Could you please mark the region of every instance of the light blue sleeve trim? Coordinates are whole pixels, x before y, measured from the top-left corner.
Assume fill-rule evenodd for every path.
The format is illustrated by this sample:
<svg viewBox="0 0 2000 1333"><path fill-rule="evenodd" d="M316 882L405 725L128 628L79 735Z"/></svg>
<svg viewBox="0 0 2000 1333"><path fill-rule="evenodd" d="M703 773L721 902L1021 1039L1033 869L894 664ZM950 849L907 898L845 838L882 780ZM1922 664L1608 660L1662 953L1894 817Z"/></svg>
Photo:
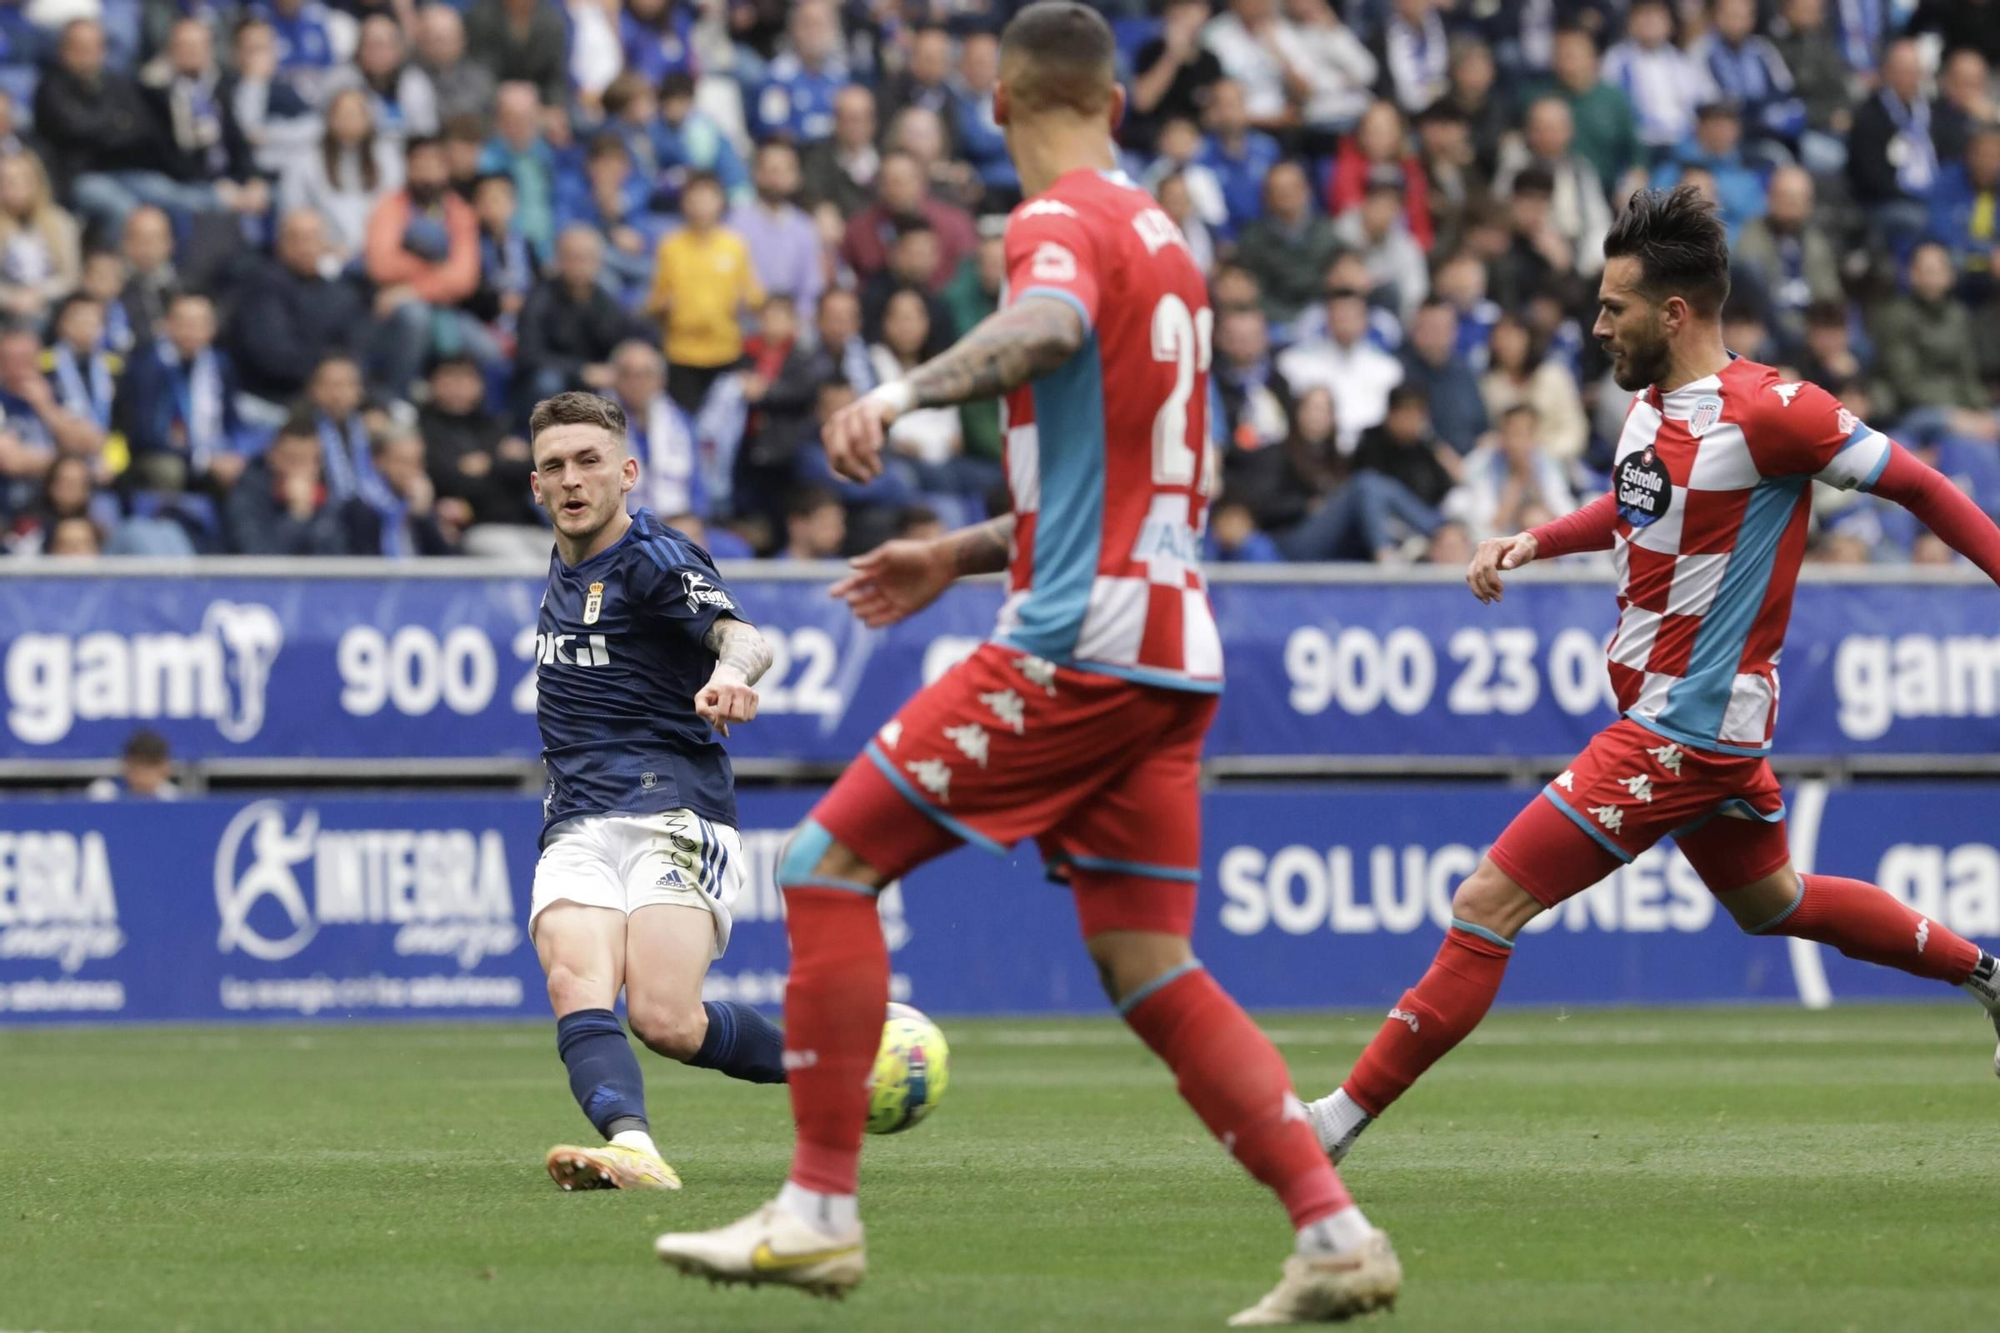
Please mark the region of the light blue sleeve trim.
<svg viewBox="0 0 2000 1333"><path fill-rule="evenodd" d="M1045 286L1035 286L1024 289L1013 297L1009 305L1017 305L1025 299L1036 296L1054 298L1067 303L1075 310L1083 321L1086 334L1090 332L1094 326L1091 315L1080 298L1070 291L1061 288Z"/></svg>
<svg viewBox="0 0 2000 1333"><path fill-rule="evenodd" d="M995 855L1004 857L1008 855L1008 848L991 838L939 810L924 799L909 781L877 747L872 740L863 753L901 795L921 812L965 842L975 845Z"/></svg>
<svg viewBox="0 0 2000 1333"><path fill-rule="evenodd" d="M1514 942L1503 937L1487 928L1453 916L1450 921L1451 927L1460 930L1511 951L1514 947Z"/></svg>
<svg viewBox="0 0 2000 1333"><path fill-rule="evenodd" d="M1623 863L1630 864L1635 858L1608 838L1601 830L1591 825L1587 818L1556 795L1552 787L1545 787L1541 794L1546 799L1590 837Z"/></svg>
<svg viewBox="0 0 2000 1333"><path fill-rule="evenodd" d="M1750 757L1767 755L1771 749L1770 743L1755 747L1734 746L1711 738L1705 739L1694 737L1678 729L1664 726L1649 718L1627 713L1624 718L1663 738L1700 751Z"/></svg>
<svg viewBox="0 0 2000 1333"><path fill-rule="evenodd" d="M1755 927L1749 929L1748 933L1755 935L1766 934L1785 922L1801 906L1806 890L1803 881L1804 876L1799 876L1799 889L1791 903L1781 912L1769 920Z"/></svg>
<svg viewBox="0 0 2000 1333"><path fill-rule="evenodd" d="M1885 438L1886 447L1865 479L1860 482L1859 489L1871 492L1885 470L1895 450L1895 442Z"/></svg>
<svg viewBox="0 0 2000 1333"><path fill-rule="evenodd" d="M1145 983L1117 1003L1117 1010L1122 1017L1128 1015L1143 1001L1187 974L1202 969L1202 964L1197 958L1171 968Z"/></svg>
<svg viewBox="0 0 2000 1333"><path fill-rule="evenodd" d="M1200 883L1200 869L1174 867L1086 855L1060 854L1048 859L1046 865L1052 868L1066 865L1088 870L1094 870L1176 882Z"/></svg>

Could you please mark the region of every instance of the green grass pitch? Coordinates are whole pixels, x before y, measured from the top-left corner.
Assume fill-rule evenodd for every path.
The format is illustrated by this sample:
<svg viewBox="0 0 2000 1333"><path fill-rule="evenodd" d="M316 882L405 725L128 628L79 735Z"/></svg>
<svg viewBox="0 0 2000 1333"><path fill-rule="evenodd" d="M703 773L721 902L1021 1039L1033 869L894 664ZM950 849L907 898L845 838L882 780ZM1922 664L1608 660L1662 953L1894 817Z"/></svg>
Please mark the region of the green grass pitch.
<svg viewBox="0 0 2000 1333"><path fill-rule="evenodd" d="M955 1065L947 1104L910 1134L870 1142L863 1180L872 1276L844 1306L780 1290L715 1289L668 1272L649 1253L655 1231L723 1223L770 1196L782 1176L789 1143L785 1095L644 1058L656 1135L688 1183L680 1195L561 1195L540 1169L546 1147L590 1132L571 1104L548 1027L449 1026L0 1033L0 1329L76 1333L266 1330L788 1331L1213 1330L1268 1287L1290 1239L1279 1210L1208 1140L1151 1057L1111 1021L947 1023ZM1399 1310L1371 1326L1400 1333L1484 1331L1956 1330L1990 1326L1999 1285L2000 1102L1984 1020L1967 1004L1945 1007L1498 1014L1364 1140L1347 1176L1360 1201L1399 1243L1407 1278ZM1309 1095L1331 1088L1378 1020L1352 1015L1268 1018Z"/></svg>

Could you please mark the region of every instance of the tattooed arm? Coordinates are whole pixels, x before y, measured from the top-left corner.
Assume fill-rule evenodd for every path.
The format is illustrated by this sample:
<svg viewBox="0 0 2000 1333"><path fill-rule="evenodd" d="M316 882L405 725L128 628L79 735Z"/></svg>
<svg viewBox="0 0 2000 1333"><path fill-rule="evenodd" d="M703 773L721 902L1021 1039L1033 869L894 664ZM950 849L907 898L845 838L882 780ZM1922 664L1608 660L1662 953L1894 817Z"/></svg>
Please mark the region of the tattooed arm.
<svg viewBox="0 0 2000 1333"><path fill-rule="evenodd" d="M718 660L709 680L695 696L695 712L724 736L729 735L729 723L753 720L757 713L758 697L753 687L773 662L771 649L756 627L728 615L718 618L703 640L703 645L716 654Z"/></svg>
<svg viewBox="0 0 2000 1333"><path fill-rule="evenodd" d="M837 474L859 483L881 475L883 442L887 427L902 413L920 408L943 407L998 396L1062 365L1083 345L1087 334L1082 316L1066 300L1030 295L981 321L949 350L917 367L905 378L887 383L836 413L825 426L822 437L829 463Z"/></svg>
<svg viewBox="0 0 2000 1333"><path fill-rule="evenodd" d="M947 351L919 366L906 377L916 407L937 407L996 397L1062 365L1085 341L1084 320L1069 302L1047 297L1030 296L984 319Z"/></svg>
<svg viewBox="0 0 2000 1333"><path fill-rule="evenodd" d="M954 578L1003 571L1008 565L1016 522L1014 514L1008 514L950 533L938 540Z"/></svg>

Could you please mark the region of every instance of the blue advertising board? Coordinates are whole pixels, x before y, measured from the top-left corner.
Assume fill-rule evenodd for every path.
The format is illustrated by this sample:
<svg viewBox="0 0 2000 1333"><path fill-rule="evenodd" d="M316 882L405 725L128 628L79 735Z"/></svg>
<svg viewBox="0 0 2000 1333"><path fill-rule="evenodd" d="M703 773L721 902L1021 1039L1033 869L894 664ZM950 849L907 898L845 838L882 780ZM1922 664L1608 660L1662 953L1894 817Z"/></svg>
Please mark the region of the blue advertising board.
<svg viewBox="0 0 2000 1333"><path fill-rule="evenodd" d="M540 812L531 798L325 798L153 803L14 801L0 807L0 1024L58 1021L270 1021L547 1016L539 969L525 931ZM1452 890L1530 793L1484 784L1428 784L1371 790L1330 785L1218 790L1205 798L1206 852L1195 949L1216 974L1252 1008L1386 1007L1424 971L1443 933ZM1791 941L1743 936L1673 849L1661 847L1527 928L1501 1001L1585 1005L1762 1000L1787 1003L1936 996L1941 988ZM896 994L939 1015L1101 1011L1103 1003L1064 891L1042 879L1031 847L1008 860L966 849L915 873L882 901ZM1790 792L1795 858L1803 868L1871 878L1941 923L2000 949L2000 858L1992 813L2000 789L1990 785L1829 787L1809 782ZM781 900L771 877L781 845L816 793L750 791L741 799L747 875L730 950L709 975L710 994L776 1007L787 967Z"/></svg>
<svg viewBox="0 0 2000 1333"><path fill-rule="evenodd" d="M160 729L183 759L302 757L344 759L534 757L534 627L540 580L491 574L334 577L224 575L57 577L29 572L0 578L0 762L108 758L137 723ZM1230 681L1208 747L1210 757L1567 757L1611 717L1602 647L1615 619L1609 584L1594 580L1521 581L1497 607L1480 607L1458 582L1315 581L1220 583L1214 589ZM1984 584L1805 583L1800 587L1785 660L1779 748L1790 755L1987 755L2000 751L2000 595ZM819 582L762 577L735 569L735 593L772 640L777 661L762 687L761 720L731 739L738 758L844 763L914 689L948 668L989 633L1001 598L994 584L956 587L925 613L883 632L860 628Z"/></svg>

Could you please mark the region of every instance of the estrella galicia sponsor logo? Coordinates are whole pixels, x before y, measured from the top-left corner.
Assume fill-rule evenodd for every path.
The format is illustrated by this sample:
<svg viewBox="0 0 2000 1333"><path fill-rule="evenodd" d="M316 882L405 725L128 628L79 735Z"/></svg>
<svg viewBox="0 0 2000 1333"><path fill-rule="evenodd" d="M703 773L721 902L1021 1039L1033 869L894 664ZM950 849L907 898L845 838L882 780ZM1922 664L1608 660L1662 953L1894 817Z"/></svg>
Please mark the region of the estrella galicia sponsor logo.
<svg viewBox="0 0 2000 1333"><path fill-rule="evenodd" d="M120 927L110 862L102 833L91 831L78 834L65 830L0 832L0 961L28 959L52 961L67 975L74 975L86 962L107 959L120 952L127 940Z"/></svg>
<svg viewBox="0 0 2000 1333"><path fill-rule="evenodd" d="M727 592L714 586L705 576L698 572L689 570L681 573L689 612L695 612L703 605L712 606L724 610L735 610L735 604Z"/></svg>
<svg viewBox="0 0 2000 1333"><path fill-rule="evenodd" d="M1635 528L1647 527L1665 516L1672 502L1673 487L1667 467L1654 446L1648 444L1644 449L1628 456L1617 465L1615 476L1617 513Z"/></svg>
<svg viewBox="0 0 2000 1333"><path fill-rule="evenodd" d="M4 665L6 725L17 739L33 746L62 742L79 721L207 718L224 740L239 744L254 739L264 724L270 671L283 644L283 625L270 606L215 600L205 608L199 630L189 633L97 630L82 634L23 633L7 646Z"/></svg>
<svg viewBox="0 0 2000 1333"><path fill-rule="evenodd" d="M520 942L502 834L496 829L337 829L325 827L318 809L305 808L292 823L283 802L268 800L246 806L231 819L218 844L214 868L214 888L219 921L218 951L238 952L269 962L298 956L323 930L373 926L395 926L394 949L401 956L451 956L465 969L513 950Z"/></svg>

